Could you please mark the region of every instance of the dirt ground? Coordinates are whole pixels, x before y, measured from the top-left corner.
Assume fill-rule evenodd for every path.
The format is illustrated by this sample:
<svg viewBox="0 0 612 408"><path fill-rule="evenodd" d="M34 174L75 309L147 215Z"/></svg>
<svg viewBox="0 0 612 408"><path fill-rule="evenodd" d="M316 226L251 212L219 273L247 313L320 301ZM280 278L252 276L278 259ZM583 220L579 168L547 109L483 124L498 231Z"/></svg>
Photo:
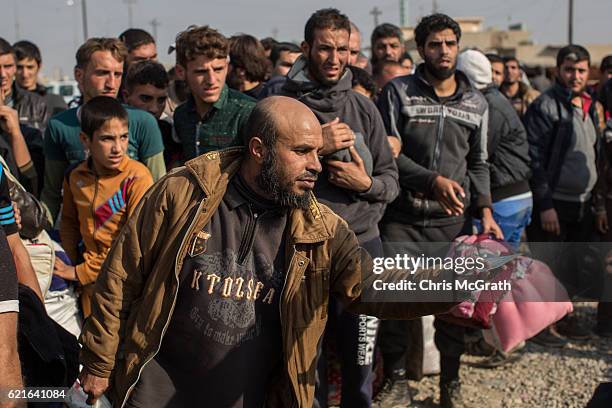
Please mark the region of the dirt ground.
<svg viewBox="0 0 612 408"><path fill-rule="evenodd" d="M562 349L550 349L528 342L523 352L522 358L513 364L493 369L475 368L463 363L460 374L463 385L462 393L469 406L490 408L523 407L544 407L548 408L565 407L585 407L599 383L612 381L612 339L606 339L593 335L592 339L581 341L570 341L569 345ZM409 381L414 397L413 407L438 407L438 376L430 376L418 382ZM588 320L591 325L595 324L596 303L575 303L575 311ZM462 362L477 361L480 357L464 356Z"/></svg>

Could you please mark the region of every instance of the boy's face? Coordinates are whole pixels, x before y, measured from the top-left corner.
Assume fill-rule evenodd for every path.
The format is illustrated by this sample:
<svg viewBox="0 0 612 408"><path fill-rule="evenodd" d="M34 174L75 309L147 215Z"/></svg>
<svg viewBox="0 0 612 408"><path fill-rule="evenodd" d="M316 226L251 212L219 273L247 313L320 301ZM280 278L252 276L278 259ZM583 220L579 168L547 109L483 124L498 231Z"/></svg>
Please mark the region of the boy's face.
<svg viewBox="0 0 612 408"><path fill-rule="evenodd" d="M81 132L81 139L85 148L89 150L93 163L95 169L98 173L106 171L119 169L118 168L127 153L129 136L128 131L128 124L120 119L114 118L105 122L104 125L94 132L90 139L87 135Z"/></svg>
<svg viewBox="0 0 612 408"><path fill-rule="evenodd" d="M210 59L202 55L200 55L188 62L186 68L177 63L177 73L180 78L184 78L195 98L199 99L206 104L213 104L219 100L221 94L226 81L228 70L228 58L218 58Z"/></svg>
<svg viewBox="0 0 612 408"><path fill-rule="evenodd" d="M32 58L25 58L18 61L17 64L16 79L18 84L23 88L27 90L32 90L36 88L39 70L40 70L40 67L36 61Z"/></svg>
<svg viewBox="0 0 612 408"><path fill-rule="evenodd" d="M158 88L151 84L139 84L133 86L131 90L124 89L124 100L130 105L147 111L159 119L164 111L168 96L168 91L164 88Z"/></svg>
<svg viewBox="0 0 612 408"><path fill-rule="evenodd" d="M0 87L4 93L5 97L11 93L11 89L16 71L16 66L14 54L8 53L6 54L0 55Z"/></svg>

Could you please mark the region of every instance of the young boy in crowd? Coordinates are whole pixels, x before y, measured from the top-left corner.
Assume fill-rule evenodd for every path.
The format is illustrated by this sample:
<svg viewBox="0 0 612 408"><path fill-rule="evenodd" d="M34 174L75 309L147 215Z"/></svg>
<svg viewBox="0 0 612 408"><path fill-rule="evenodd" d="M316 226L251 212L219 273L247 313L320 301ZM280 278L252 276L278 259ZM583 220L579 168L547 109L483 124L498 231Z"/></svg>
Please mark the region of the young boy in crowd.
<svg viewBox="0 0 612 408"><path fill-rule="evenodd" d="M146 166L128 157L128 114L119 101L110 97L100 96L92 99L81 108L81 140L85 148L89 153L89 157L67 172L63 184L63 210L60 231L61 240L66 252L76 266L69 266L57 258L55 268L55 274L65 279L75 281L82 287L81 302L85 318L90 314L90 303L94 285L100 269L113 242L145 193L153 183L152 176ZM80 256L79 245L83 241L82 256Z"/></svg>
<svg viewBox="0 0 612 408"><path fill-rule="evenodd" d="M123 91L123 101L129 105L147 111L155 117L161 133L164 146L164 159L167 171L181 164L182 146L178 137L174 132L172 117L167 115L164 111L167 105L168 95L169 77L163 65L154 61L146 60L131 64L125 79L125 87Z"/></svg>

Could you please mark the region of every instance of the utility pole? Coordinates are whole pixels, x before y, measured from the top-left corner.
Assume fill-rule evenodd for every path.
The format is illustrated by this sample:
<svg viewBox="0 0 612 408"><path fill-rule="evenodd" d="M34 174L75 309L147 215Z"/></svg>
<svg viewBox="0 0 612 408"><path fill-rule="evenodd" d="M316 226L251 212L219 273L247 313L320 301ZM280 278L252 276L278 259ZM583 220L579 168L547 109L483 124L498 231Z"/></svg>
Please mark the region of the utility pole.
<svg viewBox="0 0 612 408"><path fill-rule="evenodd" d="M67 5L71 8L72 13L73 31L72 36L73 34L73 49L77 49L79 45L78 35L78 12L77 7L74 7L74 2L70 3L70 1L67 1Z"/></svg>
<svg viewBox="0 0 612 408"><path fill-rule="evenodd" d="M399 0L400 26L400 27L404 27L406 26L405 13L405 1L403 0Z"/></svg>
<svg viewBox="0 0 612 408"><path fill-rule="evenodd" d="M124 3L126 3L128 7L128 28L133 28L133 6L136 2L136 0L124 0Z"/></svg>
<svg viewBox="0 0 612 408"><path fill-rule="evenodd" d="M573 0L567 0L569 1L568 20L568 44L573 44Z"/></svg>
<svg viewBox="0 0 612 408"><path fill-rule="evenodd" d="M376 28L379 24L379 21L378 17L383 13L378 9L379 8L375 6L370 12L370 13L374 18L374 24Z"/></svg>
<svg viewBox="0 0 612 408"><path fill-rule="evenodd" d="M21 39L20 28L19 4L18 0L14 0L14 20L15 38L17 42Z"/></svg>
<svg viewBox="0 0 612 408"><path fill-rule="evenodd" d="M439 11L438 3L437 0L433 0L432 5L432 14L438 13Z"/></svg>
<svg viewBox="0 0 612 408"><path fill-rule="evenodd" d="M89 38L88 33L87 17L86 4L86 0L81 0L82 18L84 40L85 42Z"/></svg>
<svg viewBox="0 0 612 408"><path fill-rule="evenodd" d="M153 36L156 41L157 41L157 27L162 24L155 18L149 23L152 26Z"/></svg>

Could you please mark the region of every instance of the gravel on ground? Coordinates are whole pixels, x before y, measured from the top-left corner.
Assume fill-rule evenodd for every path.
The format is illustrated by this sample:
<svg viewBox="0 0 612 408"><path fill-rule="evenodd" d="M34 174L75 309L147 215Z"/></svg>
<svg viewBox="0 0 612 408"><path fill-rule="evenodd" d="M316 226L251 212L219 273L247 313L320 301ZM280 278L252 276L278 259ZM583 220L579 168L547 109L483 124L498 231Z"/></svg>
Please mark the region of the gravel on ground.
<svg viewBox="0 0 612 408"><path fill-rule="evenodd" d="M460 374L462 385L462 394L468 407L503 408L527 407L566 408L584 408L599 383L612 381L612 339L599 337L594 334L591 339L571 342L563 349L551 349L528 342L523 350L521 359L512 364L492 369L476 368L462 363ZM418 382L414 381L409 382L414 398L413 407L438 407L438 376L428 376ZM588 302L574 303L575 313L587 320L592 327L595 323L596 303ZM463 356L462 362L476 361L481 357Z"/></svg>

